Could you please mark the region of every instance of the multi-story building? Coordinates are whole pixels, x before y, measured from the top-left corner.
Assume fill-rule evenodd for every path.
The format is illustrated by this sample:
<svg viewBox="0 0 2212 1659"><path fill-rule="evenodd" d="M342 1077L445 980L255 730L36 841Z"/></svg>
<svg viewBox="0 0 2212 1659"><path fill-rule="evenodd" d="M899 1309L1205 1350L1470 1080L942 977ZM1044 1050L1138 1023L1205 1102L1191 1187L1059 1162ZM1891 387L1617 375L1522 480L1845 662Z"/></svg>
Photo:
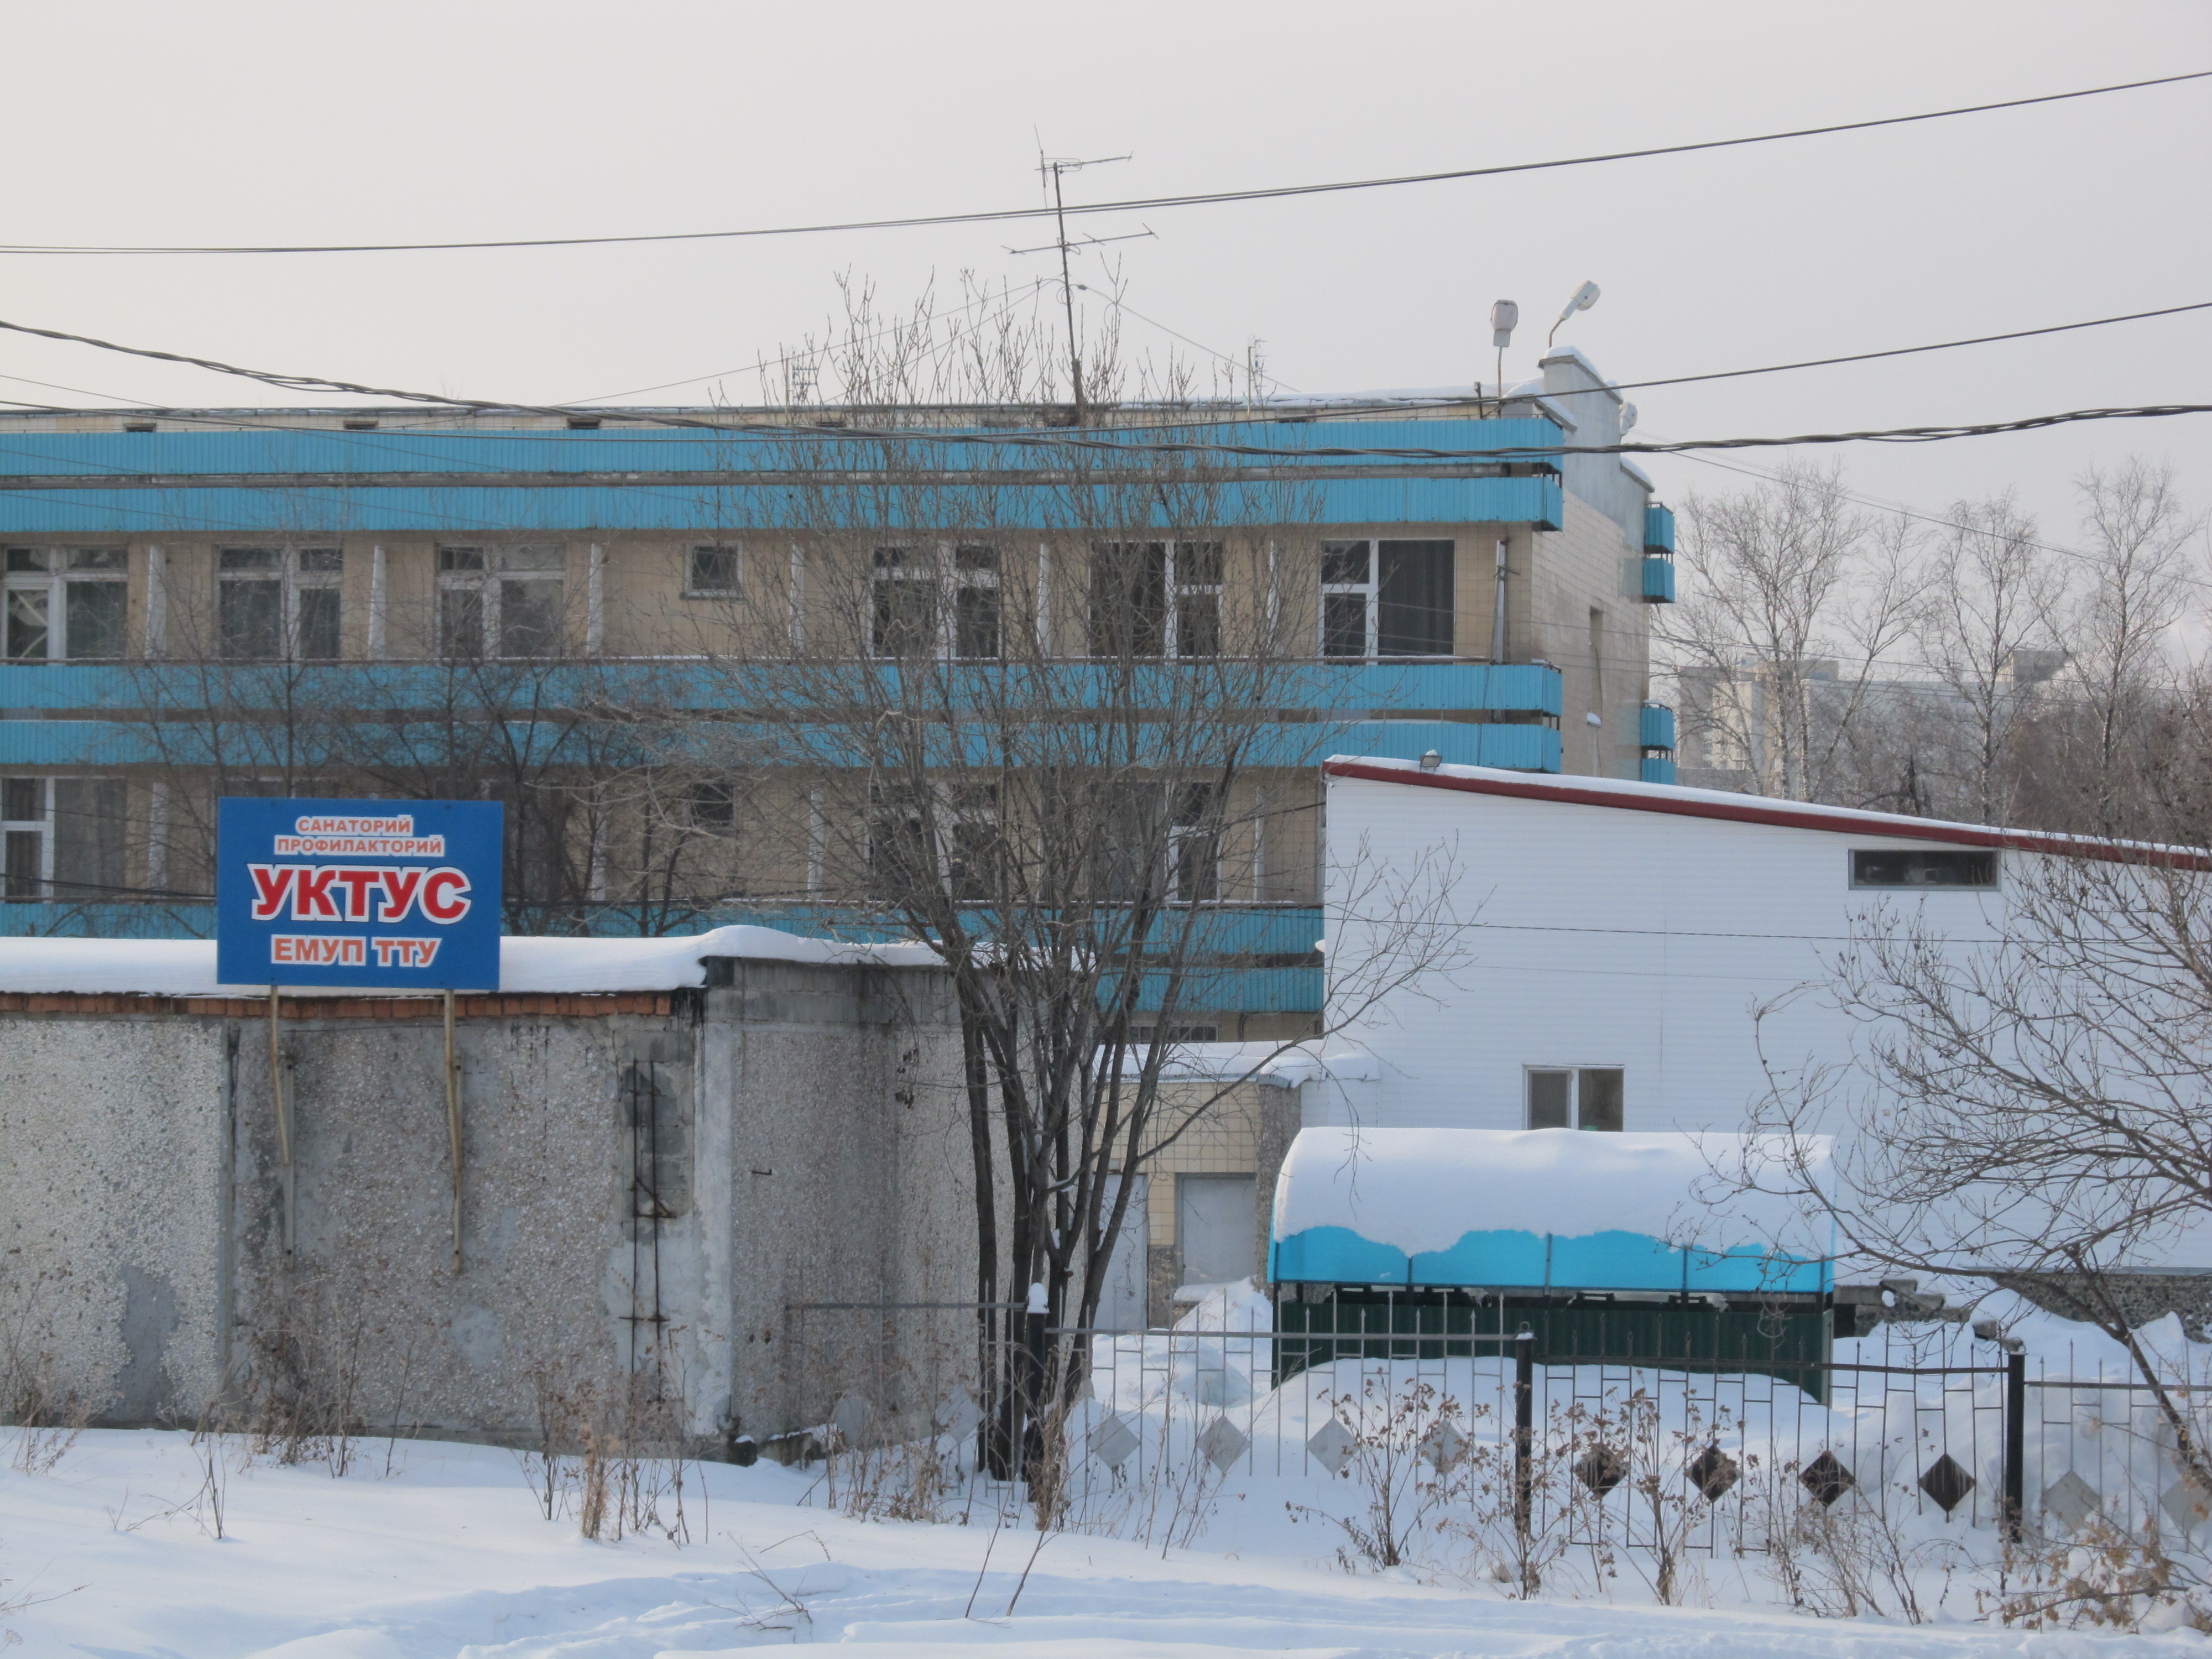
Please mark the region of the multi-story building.
<svg viewBox="0 0 2212 1659"><path fill-rule="evenodd" d="M581 813L519 815L514 806L598 765L629 675L656 675L654 696L704 720L727 716L727 681L693 671L734 648L733 601L788 629L790 651L825 648L808 620L842 580L778 503L787 488L747 435L804 423L832 441L839 411L611 410L594 416L387 410L31 412L0 416L0 545L6 561L0 741L7 933L194 936L211 931L204 803L210 792L308 793L325 774L332 732L374 729L385 793L487 793L508 799L521 878L509 878L511 930L651 931L749 919L814 931L848 922L855 887L812 834L747 835L733 791L696 766L660 790L639 757ZM1224 988L1188 1035L1260 1037L1302 1030L1321 1010L1322 756L1332 751L1668 781L1673 720L1650 702L1649 605L1672 599L1672 518L1624 457L1577 452L1619 441L1622 404L1580 353L1559 350L1504 400L1420 410L1347 401L1208 416L1231 484L1288 480L1300 503L1294 532L1247 508L1242 556L1213 537L1112 544L1119 574L1105 577L1100 542L1033 525L935 544L926 526L871 526L864 492L852 495L848 524L878 543L851 576L862 653L994 662L1019 625L1042 659L1130 650L1170 664L1225 651L1225 619L1265 609L1303 667L1280 706L1259 712L1297 738L1262 846L1184 878L1177 896L1209 906ZM636 815L651 806L686 841L727 843L693 863L683 892L635 878ZM1018 441L1015 419L969 410L940 417L986 446ZM440 724L476 731L477 750L417 746ZM936 475L940 500L969 489L971 455ZM814 813L872 810L815 789Z"/></svg>

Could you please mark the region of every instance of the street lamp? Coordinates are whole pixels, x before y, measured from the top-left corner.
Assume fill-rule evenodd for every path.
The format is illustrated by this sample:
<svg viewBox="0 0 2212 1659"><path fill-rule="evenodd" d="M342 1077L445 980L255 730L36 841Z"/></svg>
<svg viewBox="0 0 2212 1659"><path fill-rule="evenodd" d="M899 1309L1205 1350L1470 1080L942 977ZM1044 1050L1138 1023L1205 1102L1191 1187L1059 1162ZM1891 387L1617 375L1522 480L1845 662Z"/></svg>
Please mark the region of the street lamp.
<svg viewBox="0 0 2212 1659"><path fill-rule="evenodd" d="M1600 289L1595 282L1586 281L1574 294L1553 325L1547 338L1547 347L1548 350L1556 336L1559 327L1577 312L1586 310L1595 304L1600 296Z"/></svg>
<svg viewBox="0 0 2212 1659"><path fill-rule="evenodd" d="M1512 332L1518 322L1519 313L1517 304L1513 301L1502 299L1494 303L1491 312L1491 319L1493 334L1493 345L1497 349L1497 375L1498 411L1503 416L1503 380L1502 361L1503 351L1510 343Z"/></svg>

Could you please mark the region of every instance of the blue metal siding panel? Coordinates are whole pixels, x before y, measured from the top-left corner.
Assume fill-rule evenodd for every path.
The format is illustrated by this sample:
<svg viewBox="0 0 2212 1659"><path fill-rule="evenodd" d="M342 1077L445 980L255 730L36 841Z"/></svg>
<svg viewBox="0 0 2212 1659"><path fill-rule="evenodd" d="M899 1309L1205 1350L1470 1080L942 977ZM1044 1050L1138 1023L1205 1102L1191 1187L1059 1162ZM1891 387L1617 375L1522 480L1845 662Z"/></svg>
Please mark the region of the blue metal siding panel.
<svg viewBox="0 0 2212 1659"><path fill-rule="evenodd" d="M1646 702L1641 708L1639 720L1639 745L1643 747L1671 750L1675 747L1676 725L1674 709L1664 705Z"/></svg>
<svg viewBox="0 0 2212 1659"><path fill-rule="evenodd" d="M115 722L92 720L0 720L0 767L111 767L147 763L157 758L140 734Z"/></svg>
<svg viewBox="0 0 2212 1659"><path fill-rule="evenodd" d="M1653 504L1646 507L1644 519L1644 544L1647 551L1662 551L1671 555L1675 550L1675 517L1670 508L1660 504Z"/></svg>
<svg viewBox="0 0 2212 1659"><path fill-rule="evenodd" d="M1674 785L1677 781L1677 763L1670 757L1646 757L1639 762L1639 781L1650 784Z"/></svg>
<svg viewBox="0 0 2212 1659"><path fill-rule="evenodd" d="M1380 720L1344 723L1329 729L1330 755L1418 761L1425 751L1434 750L1444 763L1556 773L1561 769L1560 732L1550 726L1468 723L1454 721Z"/></svg>
<svg viewBox="0 0 2212 1659"><path fill-rule="evenodd" d="M861 465L878 447L872 440L823 434L797 438L741 428L718 432L618 429L547 433L342 431L11 434L0 459L0 476L137 473L533 471L552 475L590 471L741 471L835 464L838 456ZM1480 459L1483 451L1549 453L1511 457L1516 463L1557 465L1561 430L1545 418L1504 420L1364 420L1356 422L1163 423L1152 430L1089 429L1081 435L1090 444L1126 441L1139 453L1148 445L1190 440L1264 453L1219 454L1222 465L1263 464L1278 456L1317 469L1371 465L1395 458L1369 453L1337 456L1313 453L1330 449L1411 451L1404 464L1420 465L1427 451L1442 451L1437 465ZM938 451L947 471L1057 466L1059 431L1032 446L1009 444L1002 433L943 433L981 441L945 443ZM900 464L910 465L929 434L909 432L889 442Z"/></svg>
<svg viewBox="0 0 2212 1659"><path fill-rule="evenodd" d="M283 533L332 536L412 531L455 538L541 532L673 529L729 534L792 525L793 513L785 492L769 487L641 486L301 489L0 491L0 534L202 535ZM1541 477L1327 479L1318 476L1311 483L1323 525L1522 523L1547 531L1561 527L1564 496L1556 480ZM1222 490L1220 522L1267 524L1280 517L1272 486L1229 486ZM1044 507L1032 516L1004 497L994 505L993 520L1006 528L1048 528L1066 517Z"/></svg>
<svg viewBox="0 0 2212 1659"><path fill-rule="evenodd" d="M1642 595L1648 603L1673 603L1675 599L1674 568L1671 558L1647 553L1642 562Z"/></svg>
<svg viewBox="0 0 2212 1659"><path fill-rule="evenodd" d="M434 664L340 663L294 666L228 664L204 670L195 665L0 665L0 708L58 710L122 708L149 703L170 710L201 707L210 691L234 706L252 703L256 677L265 676L268 702L301 692L323 707L446 707L453 688L448 670ZM1562 677L1557 669L1537 665L1504 665L1385 661L1287 665L1274 678L1273 706L1287 708L1425 712L1503 712L1559 715L1562 709ZM611 694L661 706L702 709L724 708L745 702L742 671L722 672L679 665L626 664L618 660L557 670L547 689L551 699L579 706ZM1054 665L1040 697L1062 705L1085 700L1092 670L1080 662ZM950 676L972 678L981 699L999 674L1034 672L1021 665L1007 671L964 665L940 671ZM896 665L854 666L855 676L876 672L895 681ZM1162 679L1186 671L1163 666Z"/></svg>

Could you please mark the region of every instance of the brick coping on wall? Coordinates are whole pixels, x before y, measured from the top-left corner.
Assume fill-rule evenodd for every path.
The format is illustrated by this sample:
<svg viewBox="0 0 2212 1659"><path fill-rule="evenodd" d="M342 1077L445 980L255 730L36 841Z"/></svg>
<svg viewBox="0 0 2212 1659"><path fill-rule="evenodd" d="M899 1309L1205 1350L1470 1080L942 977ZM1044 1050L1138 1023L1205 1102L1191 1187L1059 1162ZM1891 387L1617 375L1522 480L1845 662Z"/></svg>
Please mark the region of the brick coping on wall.
<svg viewBox="0 0 2212 1659"><path fill-rule="evenodd" d="M155 995L147 993L0 993L0 1014L107 1015L149 1015L230 1018L267 1017L270 1004L266 998ZM455 998L456 1018L668 1016L681 993L657 992L462 994ZM391 1021L443 1019L443 1001L436 997L332 996L280 999L279 1015L283 1020L356 1019Z"/></svg>

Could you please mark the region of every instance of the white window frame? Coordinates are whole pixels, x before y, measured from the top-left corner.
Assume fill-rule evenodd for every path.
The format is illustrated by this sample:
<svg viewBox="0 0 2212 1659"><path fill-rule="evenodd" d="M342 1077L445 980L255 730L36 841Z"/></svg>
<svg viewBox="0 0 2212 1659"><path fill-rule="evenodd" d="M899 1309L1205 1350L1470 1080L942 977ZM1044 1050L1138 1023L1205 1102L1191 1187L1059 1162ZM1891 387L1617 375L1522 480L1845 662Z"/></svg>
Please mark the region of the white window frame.
<svg viewBox="0 0 2212 1659"><path fill-rule="evenodd" d="M473 591L480 595L483 660L557 659L566 654L568 641L562 638L556 651L528 656L506 652L501 596L505 582L542 581L561 584L563 618L567 605L565 544L536 543L502 544L476 543L441 543L437 549L437 640L441 659L449 656L445 647L447 635L446 593ZM478 554L481 562L474 568L447 568L449 555ZM520 556L552 556L556 564L525 566L518 562Z"/></svg>
<svg viewBox="0 0 2212 1659"><path fill-rule="evenodd" d="M1322 592L1323 596L1317 624L1316 656L1332 661L1376 661L1379 641L1379 583L1377 580L1378 549L1376 538L1324 542ZM1328 598L1333 595L1359 595L1363 600L1364 634L1362 652L1357 656L1328 653ZM1327 580L1327 562L1332 552L1343 552L1355 547L1364 550L1365 580L1354 583Z"/></svg>
<svg viewBox="0 0 2212 1659"><path fill-rule="evenodd" d="M920 582L930 587L932 599L930 656L936 660L1002 661L1006 641L1003 605L1005 550L995 543L939 543L927 548L916 544L883 544L871 550L867 652L873 659L897 660L879 650L876 635L876 590L879 585ZM958 610L961 592L972 590L990 591L1001 596L997 627L998 653L986 657L963 658L958 653ZM962 556L972 552L987 552L993 562L987 567L963 566ZM883 563L884 555L898 555L896 564Z"/></svg>
<svg viewBox="0 0 2212 1659"><path fill-rule="evenodd" d="M1219 656L1223 631L1223 605L1227 551L1224 543L1212 540L1188 542L1170 541L1167 544L1166 581L1167 605L1164 644L1167 657L1185 656L1180 635L1184 599L1209 597L1214 600L1214 651L1207 655ZM1215 569L1212 580L1186 580L1181 552L1186 546L1213 549Z"/></svg>
<svg viewBox="0 0 2212 1659"><path fill-rule="evenodd" d="M1615 1061L1524 1065L1523 1127L1534 1128L1533 1091L1534 1078L1539 1074L1564 1074L1569 1078L1569 1123L1565 1127L1579 1131L1584 1129L1582 1078L1587 1073L1607 1072L1618 1073L1621 1079L1621 1129L1626 1129L1627 1107L1626 1065Z"/></svg>
<svg viewBox="0 0 2212 1659"><path fill-rule="evenodd" d="M1316 657L1340 662L1431 662L1450 659L1452 653L1394 653L1386 658L1380 649L1381 579L1381 545L1383 541L1443 543L1452 547L1456 556L1457 541L1452 537L1393 536L1329 540L1323 544L1321 590L1322 596L1316 621ZM1363 601L1363 650L1360 656L1328 654L1328 600L1331 595L1359 595ZM1356 548L1365 549L1365 580L1357 582L1333 582L1327 580L1327 562L1331 551L1346 551Z"/></svg>
<svg viewBox="0 0 2212 1659"><path fill-rule="evenodd" d="M1183 599L1212 596L1216 603L1216 652L1209 654L1217 655L1223 629L1222 606L1224 594L1227 555L1226 544L1214 538L1181 540L1150 537L1140 541L1100 544L1103 548L1160 548L1164 553L1164 578L1160 659L1165 660L1184 655L1180 628ZM1180 550L1187 545L1216 549L1218 574L1212 580L1187 580L1181 568ZM1085 617L1085 648L1097 633L1095 617ZM1092 558L1098 557L1099 547L1093 547ZM1095 596L1095 582L1090 591Z"/></svg>
<svg viewBox="0 0 2212 1659"><path fill-rule="evenodd" d="M56 845L56 793L52 777L40 775L33 779L39 784L42 812L37 818L0 817L0 903L54 902L53 882ZM41 836L40 866L36 878L40 892L27 897L4 892L4 864L6 840L9 835L35 833ZM4 783L0 781L0 815L6 810ZM21 781L22 774L3 781Z"/></svg>
<svg viewBox="0 0 2212 1659"><path fill-rule="evenodd" d="M102 895L96 890L88 896L76 892L65 901L56 888L58 844L58 801L61 784L82 781L116 782L114 776L72 773L52 775L17 773L5 779L6 782L33 781L40 786L40 815L29 818L0 817L0 904L114 902L130 896L118 892ZM4 857L7 836L33 832L40 836L40 854L36 880L40 891L26 898L5 893ZM0 814L5 813L5 786L0 786ZM130 848L126 831L124 849L126 864ZM127 785L124 801L128 808Z"/></svg>
<svg viewBox="0 0 2212 1659"><path fill-rule="evenodd" d="M280 586L280 638L278 656L270 659L241 658L237 660L300 661L301 592L332 591L339 594L336 647L331 656L312 660L337 660L343 653L343 548L332 543L300 544L240 544L217 546L215 563L217 586L216 647L219 655L222 652L222 592L225 585L276 580ZM223 569L223 562L230 554L270 554L276 559L274 568ZM305 557L328 554L333 562L329 568L304 568Z"/></svg>
<svg viewBox="0 0 2212 1659"><path fill-rule="evenodd" d="M19 664L121 660L126 653L128 589L127 550L111 546L53 548L9 547L0 559L0 649L5 649L5 608L13 602L9 596L20 592L44 592L46 599L46 653L42 658L6 656L8 663ZM71 583L109 582L124 587L126 614L113 656L93 658L74 653L67 636L67 588ZM80 555L121 560L118 568L78 571L67 568ZM42 556L48 566L45 570L10 569L22 556Z"/></svg>

